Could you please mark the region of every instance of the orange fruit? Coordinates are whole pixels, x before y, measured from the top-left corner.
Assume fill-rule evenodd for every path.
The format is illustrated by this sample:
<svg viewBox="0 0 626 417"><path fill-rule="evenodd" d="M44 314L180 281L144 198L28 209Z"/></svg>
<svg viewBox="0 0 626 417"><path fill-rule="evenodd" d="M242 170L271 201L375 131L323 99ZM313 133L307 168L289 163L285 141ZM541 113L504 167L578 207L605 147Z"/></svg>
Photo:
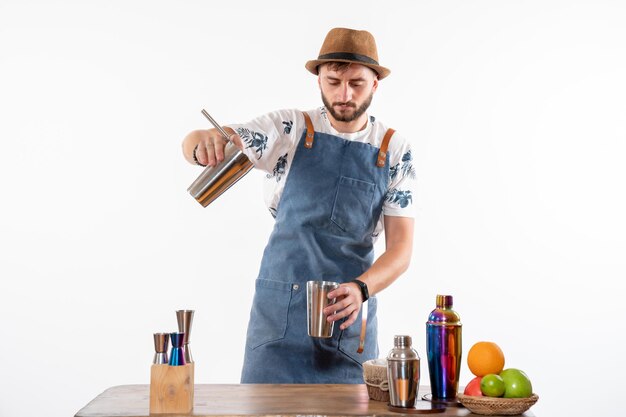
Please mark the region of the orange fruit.
<svg viewBox="0 0 626 417"><path fill-rule="evenodd" d="M482 341L474 344L470 349L468 353L467 360L468 366L471 372L476 376L484 376L490 374L498 374L503 370L505 362L504 354L500 348L496 343L486 341Z"/></svg>

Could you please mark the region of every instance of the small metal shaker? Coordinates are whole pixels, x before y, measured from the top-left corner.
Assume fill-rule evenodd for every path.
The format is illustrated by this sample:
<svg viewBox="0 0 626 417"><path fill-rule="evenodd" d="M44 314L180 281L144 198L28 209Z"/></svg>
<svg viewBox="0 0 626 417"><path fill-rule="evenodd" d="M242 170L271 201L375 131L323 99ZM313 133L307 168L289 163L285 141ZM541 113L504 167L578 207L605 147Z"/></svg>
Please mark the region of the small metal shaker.
<svg viewBox="0 0 626 417"><path fill-rule="evenodd" d="M389 353L387 357L387 366L389 389L390 404L395 407L410 408L414 408L417 397L420 378L420 359L418 353L411 347L412 343L411 337L406 335L396 335L394 338L394 347Z"/></svg>
<svg viewBox="0 0 626 417"><path fill-rule="evenodd" d="M170 335L172 346L169 361L169 366L181 366L186 364L185 359L183 344L184 338L184 333L178 332L173 332L175 333L170 333Z"/></svg>
<svg viewBox="0 0 626 417"><path fill-rule="evenodd" d="M436 307L430 314L426 325L427 331L427 353L431 387L433 400L454 400L457 395L462 353L462 326L459 315L453 309L453 297L449 295L436 295Z"/></svg>
<svg viewBox="0 0 626 417"><path fill-rule="evenodd" d="M194 314L194 310L177 310L176 312L178 327L179 332L184 333L183 348L184 348L185 362L188 363L192 363L193 360L189 346L190 339L190 335Z"/></svg>
<svg viewBox="0 0 626 417"><path fill-rule="evenodd" d="M168 357L167 353L169 342L169 333L154 333L153 336L154 340L155 352L153 360L153 364L168 364Z"/></svg>

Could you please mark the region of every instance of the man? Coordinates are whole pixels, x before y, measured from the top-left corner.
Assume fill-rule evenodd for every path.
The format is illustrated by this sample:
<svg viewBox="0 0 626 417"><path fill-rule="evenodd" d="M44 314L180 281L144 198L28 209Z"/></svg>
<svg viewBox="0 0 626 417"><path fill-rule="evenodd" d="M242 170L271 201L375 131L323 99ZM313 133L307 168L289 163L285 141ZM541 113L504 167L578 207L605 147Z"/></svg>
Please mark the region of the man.
<svg viewBox="0 0 626 417"><path fill-rule="evenodd" d="M375 295L395 281L408 267L412 251L415 175L409 142L366 113L381 80L390 73L388 69L379 65L375 40L369 32L335 27L328 33L317 59L306 63L306 69L317 76L324 107L310 111L284 110L272 112L243 125L231 125L225 129L257 168L267 172L266 203L275 220L275 226L263 255L249 322L242 379L242 383L362 383L362 362L378 357ZM337 303L325 310L329 321L339 321L331 339L312 338L307 335L306 312L306 284L308 280L340 281L340 287L328 294L329 298L338 298ZM216 129L192 131L183 141L183 152L188 162L212 166L222 161L225 142ZM363 353L358 353L362 306L368 298L367 334ZM384 228L386 251L373 263L373 243Z"/></svg>

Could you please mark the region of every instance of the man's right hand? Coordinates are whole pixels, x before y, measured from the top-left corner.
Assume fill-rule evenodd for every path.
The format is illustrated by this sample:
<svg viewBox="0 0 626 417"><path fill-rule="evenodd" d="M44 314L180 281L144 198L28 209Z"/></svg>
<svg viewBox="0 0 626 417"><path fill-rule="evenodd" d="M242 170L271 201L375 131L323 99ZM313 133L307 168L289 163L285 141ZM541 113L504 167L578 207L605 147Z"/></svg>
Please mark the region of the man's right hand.
<svg viewBox="0 0 626 417"><path fill-rule="evenodd" d="M196 164L193 157L193 153L195 148L195 153L198 163L208 166L214 166L224 160L224 150L227 142L217 129L211 129L207 130L197 130L193 131L186 136L183 141L183 153L187 161L193 164ZM230 139L239 149L243 150L243 143L240 137L231 128L225 127L224 130L230 135Z"/></svg>

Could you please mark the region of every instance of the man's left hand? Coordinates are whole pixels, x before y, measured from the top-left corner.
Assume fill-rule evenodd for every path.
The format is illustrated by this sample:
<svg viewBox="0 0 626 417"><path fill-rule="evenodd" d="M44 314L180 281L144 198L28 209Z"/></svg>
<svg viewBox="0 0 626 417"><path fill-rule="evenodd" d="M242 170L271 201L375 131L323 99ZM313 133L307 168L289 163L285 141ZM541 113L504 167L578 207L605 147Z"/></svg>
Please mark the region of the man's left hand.
<svg viewBox="0 0 626 417"><path fill-rule="evenodd" d="M340 329L344 330L354 323L357 320L359 312L363 303L360 287L355 283L350 282L348 283L341 284L339 288L328 293L328 298L330 299L337 298L336 302L324 309L324 314L326 314L328 322L334 322L347 317L347 319L341 324Z"/></svg>

